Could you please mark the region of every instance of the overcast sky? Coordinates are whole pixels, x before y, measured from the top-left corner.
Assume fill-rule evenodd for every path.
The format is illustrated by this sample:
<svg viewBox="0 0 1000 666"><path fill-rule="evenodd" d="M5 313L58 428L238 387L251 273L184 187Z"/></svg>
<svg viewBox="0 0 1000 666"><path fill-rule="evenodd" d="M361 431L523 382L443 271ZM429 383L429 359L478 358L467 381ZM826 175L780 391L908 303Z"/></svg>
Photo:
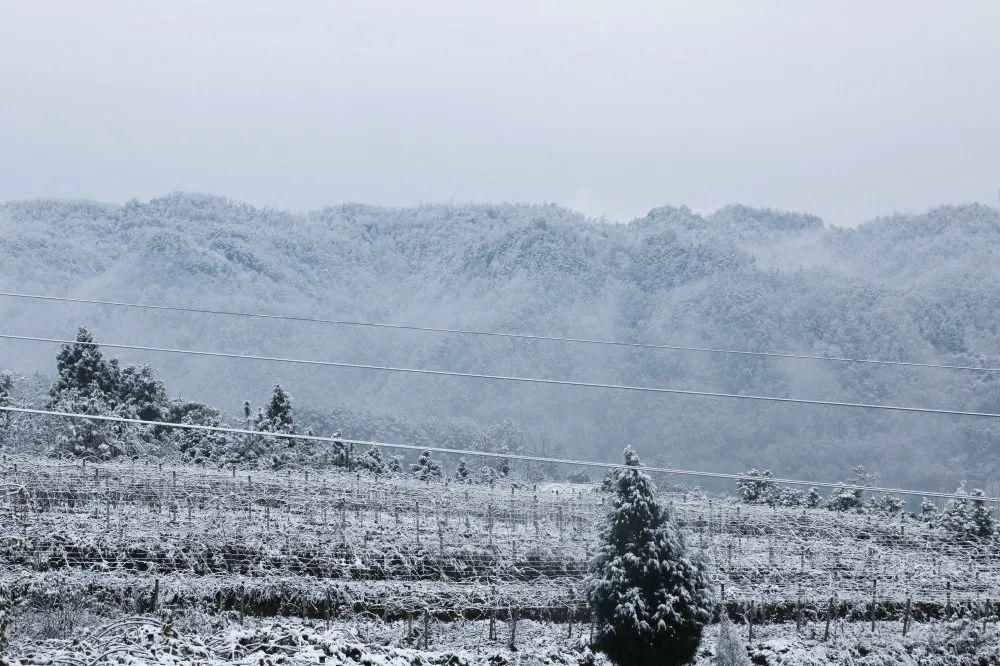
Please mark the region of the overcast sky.
<svg viewBox="0 0 1000 666"><path fill-rule="evenodd" d="M432 202L503 201L555 202L612 219L628 219L660 204L683 204L704 212L734 202L813 212L836 224L851 224L894 211L919 211L938 204L980 201L996 205L1000 184L1000 2L989 0L948 3L917 0L798 2L632 2L349 1L27 1L0 4L0 200L45 197L90 198L117 202L186 189L298 210L352 201L392 205Z"/></svg>

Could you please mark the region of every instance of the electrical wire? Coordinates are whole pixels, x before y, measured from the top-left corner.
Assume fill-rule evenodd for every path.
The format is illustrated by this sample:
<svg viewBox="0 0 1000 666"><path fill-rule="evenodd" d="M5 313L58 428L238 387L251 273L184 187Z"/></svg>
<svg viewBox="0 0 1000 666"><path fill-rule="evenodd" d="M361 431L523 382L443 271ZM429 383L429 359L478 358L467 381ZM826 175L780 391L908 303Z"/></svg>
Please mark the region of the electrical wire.
<svg viewBox="0 0 1000 666"><path fill-rule="evenodd" d="M84 342L65 339L0 333L0 339L86 346L165 353L295 364L413 374L470 378L487 380L602 389L649 393L682 395L833 407L986 418L1000 418L1000 413L907 406L820 400L785 397L703 391L663 387L611 384L570 380L473 373L418 368L400 367L255 355L102 342Z"/></svg>
<svg viewBox="0 0 1000 666"><path fill-rule="evenodd" d="M281 315L209 308L159 305L107 300L76 298L0 291L0 296L21 299L84 304L140 309L288 321L344 326L376 328L473 336L568 343L727 355L881 365L886 366L943 369L961 371L1000 372L1000 367L988 367L922 362L817 355L775 351L755 351L670 344L661 344L562 336L540 335L458 328L437 327L344 319L336 319L288 315Z"/></svg>
<svg viewBox="0 0 1000 666"><path fill-rule="evenodd" d="M488 458L589 467L612 470L630 468L626 464L567 459L512 453L501 453L374 441L291 433L280 433L195 424L179 423L104 415L79 414L61 411L9 406L0 406L0 412L16 413L148 426L266 437L273 439L345 444L456 455L468 455ZM1000 502L1000 497L996 497L885 487L869 486L717 472L710 472L643 465L642 470L647 472L730 480L766 482L777 484L867 491L871 492L914 496L972 500L988 502Z"/></svg>

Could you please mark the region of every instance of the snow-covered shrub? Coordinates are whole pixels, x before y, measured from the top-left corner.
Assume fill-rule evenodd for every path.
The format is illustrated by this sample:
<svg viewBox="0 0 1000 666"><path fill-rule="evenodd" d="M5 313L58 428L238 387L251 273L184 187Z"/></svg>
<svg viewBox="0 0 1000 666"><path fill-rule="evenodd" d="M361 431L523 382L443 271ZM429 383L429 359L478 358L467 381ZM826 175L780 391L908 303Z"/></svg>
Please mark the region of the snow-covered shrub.
<svg viewBox="0 0 1000 666"><path fill-rule="evenodd" d="M608 521L601 534L601 542L586 581L588 598L596 621L595 645L617 663L631 666L684 664L695 655L704 628L712 616L709 583L705 561L687 551L682 534L670 521L664 508L657 499L655 486L649 476L639 470L640 458L630 449L625 450L626 467L619 473Z"/></svg>
<svg viewBox="0 0 1000 666"><path fill-rule="evenodd" d="M749 477L756 477L753 479L741 479L737 481L737 486L738 494L742 501L748 503L771 503L776 492L776 487L773 481L767 480L773 478L773 473L769 470L765 470L761 472L756 469L752 469L744 474Z"/></svg>
<svg viewBox="0 0 1000 666"><path fill-rule="evenodd" d="M809 508L818 508L822 506L824 502L822 497L818 490L814 487L810 487L805 497L805 505Z"/></svg>
<svg viewBox="0 0 1000 666"><path fill-rule="evenodd" d="M906 506L904 501L898 496L886 493L871 499L870 507L873 512L891 515L897 515L903 512Z"/></svg>
<svg viewBox="0 0 1000 666"><path fill-rule="evenodd" d="M386 466L382 456L382 451L377 447L373 446L358 457L358 468L369 472L376 475L383 474L386 470Z"/></svg>
<svg viewBox="0 0 1000 666"><path fill-rule="evenodd" d="M719 666L750 666L751 662L744 644L736 629L730 620L727 613L723 612L720 620L718 637L716 647L715 663Z"/></svg>
<svg viewBox="0 0 1000 666"><path fill-rule="evenodd" d="M331 463L335 466L344 468L349 470L353 466L351 461L354 448L353 443L348 442L344 442L336 438L332 445ZM339 437L339 433L334 436Z"/></svg>
<svg viewBox="0 0 1000 666"><path fill-rule="evenodd" d="M620 469L616 468L615 469L611 469L603 476L600 487L601 492L608 493L615 492L620 471Z"/></svg>
<svg viewBox="0 0 1000 666"><path fill-rule="evenodd" d="M834 489L826 506L831 510L845 512L850 511L861 511L863 505L862 498L862 490L850 488L841 484Z"/></svg>
<svg viewBox="0 0 1000 666"><path fill-rule="evenodd" d="M5 371L0 371L0 406L11 406L14 387L13 375L9 372ZM9 413L4 412L0 414L0 427L4 427L10 419Z"/></svg>
<svg viewBox="0 0 1000 666"><path fill-rule="evenodd" d="M477 482L480 483L493 486L502 478L495 468L484 464L479 471L477 477Z"/></svg>
<svg viewBox="0 0 1000 666"><path fill-rule="evenodd" d="M471 482L471 472L467 462L464 458L460 458L454 473L455 480L460 483L467 483Z"/></svg>
<svg viewBox="0 0 1000 666"><path fill-rule="evenodd" d="M968 495L963 482L955 492L961 496L951 499L936 520L936 524L956 536L965 539L990 539L996 531L991 507L987 507L983 498L985 493L977 488L972 495Z"/></svg>
<svg viewBox="0 0 1000 666"><path fill-rule="evenodd" d="M424 451L416 463L411 466L411 471L416 479L423 480L441 479L442 473L440 466L437 461L432 458L430 451Z"/></svg>
<svg viewBox="0 0 1000 666"><path fill-rule="evenodd" d="M227 434L219 432L194 429L179 428L167 430L163 436L166 442L178 451L184 459L199 464L213 462L222 464L230 453L231 441ZM217 427L225 426L222 413L206 404L176 400L169 404L163 418L172 423Z"/></svg>
<svg viewBox="0 0 1000 666"><path fill-rule="evenodd" d="M784 487L780 487L774 491L768 503L774 505L784 507L796 507L803 506L806 502L806 495L800 490Z"/></svg>
<svg viewBox="0 0 1000 666"><path fill-rule="evenodd" d="M919 518L920 522L932 524L937 522L938 513L938 509L936 505L925 496L921 501Z"/></svg>

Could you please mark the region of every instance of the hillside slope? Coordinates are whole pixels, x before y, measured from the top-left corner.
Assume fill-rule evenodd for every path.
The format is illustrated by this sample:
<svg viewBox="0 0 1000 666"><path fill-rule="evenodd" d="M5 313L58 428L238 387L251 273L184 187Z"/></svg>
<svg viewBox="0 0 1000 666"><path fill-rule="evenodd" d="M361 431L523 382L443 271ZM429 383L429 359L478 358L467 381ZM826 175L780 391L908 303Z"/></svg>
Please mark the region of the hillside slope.
<svg viewBox="0 0 1000 666"><path fill-rule="evenodd" d="M256 208L210 195L175 194L120 206L64 201L11 202L0 206L0 288L20 291L403 323L859 357L1000 366L1000 210L978 205L939 208L917 216L892 216L851 229L826 228L812 216L732 206L703 217L683 208L660 208L624 226L594 221L558 207L517 205L433 206L397 210L350 204L303 214ZM299 404L336 415L361 435L400 441L433 423L495 424L509 418L517 425L519 446L582 456L614 457L630 443L652 461L731 471L754 466L835 480L861 462L881 471L885 481L952 489L960 478L986 487L1000 480L1000 426L986 421L612 392L206 359L121 355L154 364L173 390L236 413L245 398L260 404L276 381L289 388ZM1 298L3 331L65 337L86 323L99 340L594 381L957 408L1000 412L1000 375L651 351L120 310L79 305L33 303ZM0 364L24 372L53 370L54 347L6 342L0 346Z"/></svg>

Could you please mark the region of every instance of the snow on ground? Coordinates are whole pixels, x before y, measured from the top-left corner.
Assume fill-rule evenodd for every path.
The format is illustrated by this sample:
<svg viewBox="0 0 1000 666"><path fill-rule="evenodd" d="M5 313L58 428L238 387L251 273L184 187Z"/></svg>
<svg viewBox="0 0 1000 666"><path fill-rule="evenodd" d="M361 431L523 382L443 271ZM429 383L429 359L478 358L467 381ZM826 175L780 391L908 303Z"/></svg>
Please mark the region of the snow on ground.
<svg viewBox="0 0 1000 666"><path fill-rule="evenodd" d="M874 634L869 623L836 622L832 624L830 640L823 641L824 627L822 623L807 625L799 632L794 623L767 625L756 628L753 644L747 644L752 663L764 666L816 666L834 664L849 666L963 666L1000 664L1000 629L994 624L988 625L985 631L979 622L961 621L911 624L906 637L902 637L901 624L897 622L877 623ZM708 666L716 663L714 659L718 628L717 624L707 631L695 666ZM746 642L746 625L737 625L736 629Z"/></svg>
<svg viewBox="0 0 1000 666"><path fill-rule="evenodd" d="M2 666L53 664L203 664L286 665L311 664L390 666L538 666L545 665L610 666L605 658L587 649L587 634L576 627L572 638L568 637L567 625L519 621L516 632L517 651L509 650L509 624L497 622L494 640L488 639L489 622L431 624L429 649L422 649L422 623L383 623L375 619L327 623L288 618L278 621L247 620L242 626L234 618L194 612L168 620L152 617L136 618L79 628L68 638L12 636L8 656L0 658ZM898 623L878 623L874 634L867 623L833 623L828 641L822 641L823 625L811 624L798 631L793 623L757 627L753 644L747 646L751 662L758 665L807 666L838 664L857 666L955 666L1000 664L1000 632L994 624L984 630L979 622L959 621L912 625L905 638ZM713 665L718 625L708 627L695 666ZM745 639L746 625L736 625L736 629Z"/></svg>

